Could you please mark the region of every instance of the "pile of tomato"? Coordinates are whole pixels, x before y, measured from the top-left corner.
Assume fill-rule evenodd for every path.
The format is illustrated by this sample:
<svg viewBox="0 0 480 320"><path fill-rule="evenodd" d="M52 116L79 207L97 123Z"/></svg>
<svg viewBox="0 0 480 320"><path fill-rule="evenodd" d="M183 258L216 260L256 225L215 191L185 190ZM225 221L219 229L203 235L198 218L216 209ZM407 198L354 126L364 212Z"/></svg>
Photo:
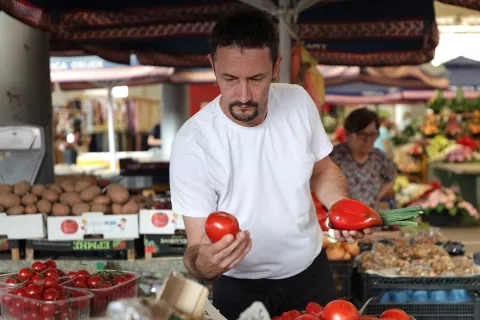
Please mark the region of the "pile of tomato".
<svg viewBox="0 0 480 320"><path fill-rule="evenodd" d="M94 295L90 304L90 315L94 317L105 315L109 302L122 299L133 298L137 296L137 290L138 276L134 273L111 270L104 270L91 274L85 270L81 270L77 272L71 272L66 275L71 279L63 284L63 285L81 290L88 290Z"/></svg>
<svg viewBox="0 0 480 320"><path fill-rule="evenodd" d="M22 286L26 287L30 284L35 283L37 284L42 283L48 278L49 279L55 278L57 282L61 283L62 278L66 276L65 272L57 268L55 261L49 260L45 262L37 261L32 263L31 267L27 268L23 268L15 274L10 274L4 282L10 286Z"/></svg>
<svg viewBox="0 0 480 320"><path fill-rule="evenodd" d="M329 303L324 307L321 306L317 303L313 302L309 302L304 313L297 310L288 311L279 316L272 317L272 320L411 320L411 317L403 311L399 309L391 309L387 310L378 318L374 316L366 315L361 315L356 307L351 303L345 300L336 300Z"/></svg>

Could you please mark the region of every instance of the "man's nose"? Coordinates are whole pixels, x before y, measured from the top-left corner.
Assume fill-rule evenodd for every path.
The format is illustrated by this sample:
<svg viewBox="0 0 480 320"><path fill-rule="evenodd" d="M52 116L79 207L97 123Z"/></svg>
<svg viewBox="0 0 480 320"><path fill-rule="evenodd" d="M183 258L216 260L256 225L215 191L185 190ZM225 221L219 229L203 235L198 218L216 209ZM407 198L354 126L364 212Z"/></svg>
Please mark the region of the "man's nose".
<svg viewBox="0 0 480 320"><path fill-rule="evenodd" d="M245 103L251 100L251 93L248 81L246 80L239 82L240 89L239 87L239 100L243 103Z"/></svg>

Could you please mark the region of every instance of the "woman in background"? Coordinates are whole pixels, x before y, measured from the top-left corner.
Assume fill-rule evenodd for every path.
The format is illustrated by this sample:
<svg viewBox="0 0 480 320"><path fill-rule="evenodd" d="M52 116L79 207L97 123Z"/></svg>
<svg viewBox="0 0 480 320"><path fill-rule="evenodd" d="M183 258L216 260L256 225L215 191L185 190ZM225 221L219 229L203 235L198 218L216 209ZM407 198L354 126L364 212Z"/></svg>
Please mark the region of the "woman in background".
<svg viewBox="0 0 480 320"><path fill-rule="evenodd" d="M376 113L365 108L361 108L356 110L349 114L344 123L347 138L346 142L335 146L330 156L333 161L342 169L347 178L350 192L352 198L361 201L369 206L378 210L379 201L392 190L396 179L396 166L388 157L386 153L374 148L374 142L379 136L380 121Z"/></svg>

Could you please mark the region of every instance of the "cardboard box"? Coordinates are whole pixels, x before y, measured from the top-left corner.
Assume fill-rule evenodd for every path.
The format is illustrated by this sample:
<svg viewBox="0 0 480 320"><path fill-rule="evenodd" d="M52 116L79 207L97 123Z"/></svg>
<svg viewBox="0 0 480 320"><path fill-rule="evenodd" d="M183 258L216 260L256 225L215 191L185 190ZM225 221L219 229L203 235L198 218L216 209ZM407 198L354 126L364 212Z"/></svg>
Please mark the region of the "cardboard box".
<svg viewBox="0 0 480 320"><path fill-rule="evenodd" d="M47 222L48 240L58 241L59 240L83 240L85 235L102 234L104 239L121 239L125 240L132 239L136 239L139 237L138 218L138 214L118 215L106 215L97 212L93 213L85 213L81 216L53 217L48 217Z"/></svg>
<svg viewBox="0 0 480 320"><path fill-rule="evenodd" d="M172 210L165 209L151 209L149 210L140 210L139 217L140 234L159 234L170 235L174 234L176 230L183 230L185 229L183 221L182 216L173 212Z"/></svg>
<svg viewBox="0 0 480 320"><path fill-rule="evenodd" d="M42 238L46 237L46 232L45 227L44 216L40 214L7 215L6 213L0 213L0 235L7 236L8 239L33 239Z"/></svg>

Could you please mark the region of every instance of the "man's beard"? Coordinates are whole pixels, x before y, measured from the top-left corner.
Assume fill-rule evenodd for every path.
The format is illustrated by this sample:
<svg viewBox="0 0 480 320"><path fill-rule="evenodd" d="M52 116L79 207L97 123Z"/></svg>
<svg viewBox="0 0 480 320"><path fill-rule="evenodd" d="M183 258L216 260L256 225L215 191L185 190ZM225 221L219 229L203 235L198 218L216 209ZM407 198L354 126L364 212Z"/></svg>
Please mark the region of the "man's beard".
<svg viewBox="0 0 480 320"><path fill-rule="evenodd" d="M239 101L235 101L235 102L229 104L229 111L233 118L238 121L244 122L248 122L252 121L257 117L259 113L258 108L258 103L253 101L248 101L245 103L243 103ZM233 107L246 107L244 106L253 108L255 109L242 110L238 110L234 111Z"/></svg>

